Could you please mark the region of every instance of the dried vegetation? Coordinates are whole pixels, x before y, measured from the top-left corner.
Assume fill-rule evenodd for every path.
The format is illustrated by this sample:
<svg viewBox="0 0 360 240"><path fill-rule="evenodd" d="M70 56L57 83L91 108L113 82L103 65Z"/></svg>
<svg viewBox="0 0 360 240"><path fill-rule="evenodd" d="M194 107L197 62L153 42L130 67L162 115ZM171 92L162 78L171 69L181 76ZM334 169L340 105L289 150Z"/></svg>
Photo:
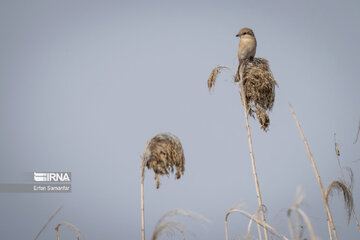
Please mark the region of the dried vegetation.
<svg viewBox="0 0 360 240"><path fill-rule="evenodd" d="M178 179L184 174L185 168L185 159L183 149L180 140L175 135L168 133L162 133L153 137L147 144L143 157L143 161L145 161L145 164L148 169L153 169L155 174L156 186L158 189L160 185L159 175L168 175L176 169L175 177Z"/></svg>
<svg viewBox="0 0 360 240"><path fill-rule="evenodd" d="M254 58L254 61L246 60L245 62L244 83L243 83L246 102L247 107L250 116L254 117L256 116L262 129L265 131L267 131L270 124L270 120L268 112L272 110L274 104L275 98L275 86L278 86L275 80L271 71L267 60L263 58ZM236 74L235 78L235 82L240 82L239 74Z"/></svg>
<svg viewBox="0 0 360 240"><path fill-rule="evenodd" d="M245 94L246 106L248 110L249 115L253 117L258 119L261 128L265 131L267 131L270 125L270 119L268 114L272 109L274 104L275 98L275 87L278 86L270 69L268 61L264 58L255 58L252 60L244 60L245 67L244 74L244 90ZM209 91L213 90L218 76L224 68L229 70L229 67L222 66L218 66L213 69L207 82L208 84ZM239 87L241 87L239 70L240 72L240 65L234 77L234 82L239 83Z"/></svg>

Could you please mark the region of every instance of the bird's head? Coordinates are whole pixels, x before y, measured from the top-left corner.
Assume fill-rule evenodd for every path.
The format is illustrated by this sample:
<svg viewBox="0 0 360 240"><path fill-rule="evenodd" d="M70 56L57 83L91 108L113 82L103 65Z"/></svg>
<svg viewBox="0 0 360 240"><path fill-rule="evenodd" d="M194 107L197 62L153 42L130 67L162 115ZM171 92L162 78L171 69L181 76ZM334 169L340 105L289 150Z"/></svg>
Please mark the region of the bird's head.
<svg viewBox="0 0 360 240"><path fill-rule="evenodd" d="M247 36L245 35L249 36L253 36L254 38L254 33L252 29L248 28L242 28L238 33L236 36L236 37L240 37L241 38L243 36Z"/></svg>

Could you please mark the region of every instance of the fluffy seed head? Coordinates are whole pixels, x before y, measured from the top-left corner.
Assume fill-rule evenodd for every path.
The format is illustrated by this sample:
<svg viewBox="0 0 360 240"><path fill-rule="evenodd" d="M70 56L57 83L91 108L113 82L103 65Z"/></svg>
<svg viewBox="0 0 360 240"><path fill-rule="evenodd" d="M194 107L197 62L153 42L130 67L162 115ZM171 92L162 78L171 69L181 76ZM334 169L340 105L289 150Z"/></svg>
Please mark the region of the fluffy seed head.
<svg viewBox="0 0 360 240"><path fill-rule="evenodd" d="M174 172L174 169L176 169L176 179L179 179L184 172L185 168L184 169L185 161L184 154L182 146L180 141L175 135L168 133L162 133L155 136L148 142L143 155L146 167L153 170L155 174L156 186L158 189L160 185L159 175L169 175L169 172Z"/></svg>
<svg viewBox="0 0 360 240"><path fill-rule="evenodd" d="M263 130L267 131L270 124L270 119L268 115L268 111L271 111L275 100L275 86L278 86L275 80L271 71L267 60L263 58L255 58L252 60L245 60L244 84L244 88L245 96L247 107L250 116L255 117L255 113ZM235 77L235 82L240 82L239 73Z"/></svg>
<svg viewBox="0 0 360 240"><path fill-rule="evenodd" d="M207 84L208 82L208 87L209 91L213 90L213 89L215 85L215 83L220 72L224 69L229 69L228 67L222 66L218 66L214 68L211 73L208 79Z"/></svg>

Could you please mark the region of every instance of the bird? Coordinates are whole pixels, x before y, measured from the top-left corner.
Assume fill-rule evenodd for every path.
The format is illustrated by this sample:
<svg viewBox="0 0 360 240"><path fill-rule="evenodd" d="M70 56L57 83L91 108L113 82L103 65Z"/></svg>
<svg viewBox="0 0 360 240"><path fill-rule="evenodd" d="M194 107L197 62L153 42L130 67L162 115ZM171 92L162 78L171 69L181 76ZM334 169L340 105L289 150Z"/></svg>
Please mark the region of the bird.
<svg viewBox="0 0 360 240"><path fill-rule="evenodd" d="M241 65L243 61L247 59L252 60L253 60L254 57L256 52L257 43L253 30L249 28L242 28L235 37L240 37L238 53L239 62L239 66Z"/></svg>

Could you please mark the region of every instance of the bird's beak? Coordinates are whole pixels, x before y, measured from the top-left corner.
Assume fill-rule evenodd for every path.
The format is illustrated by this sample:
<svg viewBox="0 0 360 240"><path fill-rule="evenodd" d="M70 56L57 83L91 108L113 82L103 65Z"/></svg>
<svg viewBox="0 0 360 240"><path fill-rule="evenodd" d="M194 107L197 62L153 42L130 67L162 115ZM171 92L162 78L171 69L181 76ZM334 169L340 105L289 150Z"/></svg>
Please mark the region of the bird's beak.
<svg viewBox="0 0 360 240"><path fill-rule="evenodd" d="M236 37L239 37L239 34L237 34Z"/></svg>

